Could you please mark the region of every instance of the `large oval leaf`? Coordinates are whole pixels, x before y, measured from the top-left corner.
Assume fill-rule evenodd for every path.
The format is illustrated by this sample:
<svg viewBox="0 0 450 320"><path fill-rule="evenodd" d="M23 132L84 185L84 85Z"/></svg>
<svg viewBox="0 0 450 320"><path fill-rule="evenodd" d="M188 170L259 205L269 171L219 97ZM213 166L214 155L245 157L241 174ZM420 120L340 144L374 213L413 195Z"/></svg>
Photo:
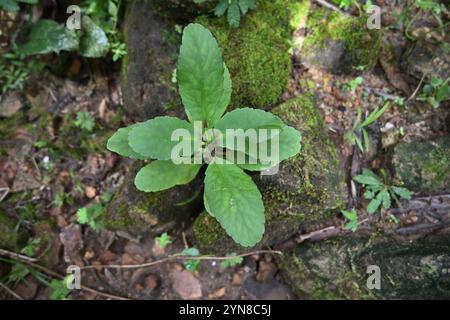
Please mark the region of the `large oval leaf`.
<svg viewBox="0 0 450 320"><path fill-rule="evenodd" d="M178 129L184 129L188 131L191 139L194 137L193 129L193 125L183 120L177 118L163 116L165 117L157 117L148 121L134 125L131 130L128 137L128 142L133 151L138 153L146 157L161 160L167 160L171 159L171 155L173 148L180 142L176 141L171 141L172 133ZM192 142L190 155L193 153L193 139Z"/></svg>
<svg viewBox="0 0 450 320"><path fill-rule="evenodd" d="M224 89L229 87L228 81L223 62L221 52L217 43L211 32L199 24L190 24L184 29L177 69L177 79L179 86L179 91L189 119L191 121L196 120L205 121L211 126L225 112L224 104L219 101L222 99Z"/></svg>
<svg viewBox="0 0 450 320"><path fill-rule="evenodd" d="M128 141L128 137L129 133L134 125L132 125L127 127L118 129L116 133L108 140L107 145L107 149L120 155L132 158L133 159L147 159L147 157L143 156L138 153L134 152L129 145Z"/></svg>
<svg viewBox="0 0 450 320"><path fill-rule="evenodd" d="M178 185L183 185L193 180L201 167L201 165L187 164L175 164L171 161L166 161L156 160L141 169L137 174L135 178L135 184L138 189L145 192L155 192L168 189Z"/></svg>
<svg viewBox="0 0 450 320"><path fill-rule="evenodd" d="M98 26L87 16L83 16L82 19L83 32L80 41L80 46L79 50L80 54L86 57L93 58L97 58L105 56L109 50L109 44L108 39L104 31Z"/></svg>
<svg viewBox="0 0 450 320"><path fill-rule="evenodd" d="M219 164L211 163L206 170L204 200L206 209L212 216L216 218L229 235L238 243L246 247L255 245L261 240L264 232L264 225L265 221L264 208L261 195L257 187L250 177L241 169L235 165L231 164Z"/></svg>

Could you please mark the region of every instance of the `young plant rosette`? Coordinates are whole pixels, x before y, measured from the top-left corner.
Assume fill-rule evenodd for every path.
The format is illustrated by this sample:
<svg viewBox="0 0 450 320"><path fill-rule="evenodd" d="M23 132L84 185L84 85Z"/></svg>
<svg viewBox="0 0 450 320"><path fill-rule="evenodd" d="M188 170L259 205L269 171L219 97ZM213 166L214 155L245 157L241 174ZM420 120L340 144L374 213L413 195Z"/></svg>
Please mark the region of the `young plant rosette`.
<svg viewBox="0 0 450 320"><path fill-rule="evenodd" d="M142 168L135 177L136 188L145 192L155 192L186 184L193 180L198 173L202 165L207 164L204 183L204 204L208 213L215 218L231 237L239 244L246 247L255 245L261 240L264 233L265 223L264 206L261 194L252 179L244 171L265 171L276 166L282 161L294 156L300 152L301 136L297 130L284 124L280 118L262 110L247 108L238 109L224 114L230 101L232 86L229 72L222 59L221 51L213 35L200 24L190 24L184 29L176 75L180 94L189 122L173 117L162 116L120 129L110 138L107 144L108 149L121 155L140 160L154 160Z"/></svg>

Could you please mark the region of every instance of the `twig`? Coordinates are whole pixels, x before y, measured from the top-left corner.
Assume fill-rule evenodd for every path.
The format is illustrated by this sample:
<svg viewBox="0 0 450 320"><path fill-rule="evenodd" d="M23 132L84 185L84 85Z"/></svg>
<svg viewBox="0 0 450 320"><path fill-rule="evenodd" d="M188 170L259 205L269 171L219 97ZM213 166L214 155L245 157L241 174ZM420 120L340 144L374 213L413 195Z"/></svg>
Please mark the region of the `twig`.
<svg viewBox="0 0 450 320"><path fill-rule="evenodd" d="M37 262L38 260L38 259L15 253L13 252L2 249L0 249L0 255L5 256L7 256L13 259L18 259L23 261L32 262Z"/></svg>
<svg viewBox="0 0 450 320"><path fill-rule="evenodd" d="M335 5L331 4L324 0L315 0L315 2L322 6L332 10L340 13L346 16L350 16L349 14L341 10L337 7Z"/></svg>
<svg viewBox="0 0 450 320"><path fill-rule="evenodd" d="M1 189L0 187L0 192L4 192L3 193L0 197L0 202L2 202L6 197L9 193L10 192L10 188L8 187L2 187Z"/></svg>
<svg viewBox="0 0 450 320"><path fill-rule="evenodd" d="M4 255L9 257L14 260L22 262L32 267L41 271L54 278L62 280L66 277L45 267L35 263L32 261L36 261L36 259L25 256L11 252L6 250L0 249L0 255ZM81 285L81 289L98 295L107 298L117 300L131 300L131 299L114 295L112 294L101 292L86 286Z"/></svg>
<svg viewBox="0 0 450 320"><path fill-rule="evenodd" d="M152 266L176 260L227 260L239 257L244 257L259 254L264 254L266 253L282 255L282 251L268 250L258 250L256 251L250 252L238 255L225 257L221 256L220 257L214 256L188 256L174 255L155 261L150 262L148 263L132 265L93 265L82 267L80 267L81 270L92 269L115 268L116 269L128 269L143 268Z"/></svg>
<svg viewBox="0 0 450 320"><path fill-rule="evenodd" d="M424 73L418 85L413 93L407 100L408 101L414 98L417 94L427 74L428 73Z"/></svg>
<svg viewBox="0 0 450 320"><path fill-rule="evenodd" d="M2 283L0 281L0 288L4 289L7 292L12 296L16 298L18 300L24 300L24 298L23 298L12 290Z"/></svg>

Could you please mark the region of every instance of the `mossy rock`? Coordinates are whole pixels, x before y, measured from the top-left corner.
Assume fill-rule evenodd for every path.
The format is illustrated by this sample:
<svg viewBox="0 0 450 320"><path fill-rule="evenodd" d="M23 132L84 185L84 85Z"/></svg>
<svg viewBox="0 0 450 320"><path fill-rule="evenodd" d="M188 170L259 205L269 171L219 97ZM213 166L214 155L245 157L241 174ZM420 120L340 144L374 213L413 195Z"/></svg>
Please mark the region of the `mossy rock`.
<svg viewBox="0 0 450 320"><path fill-rule="evenodd" d="M224 60L231 73L233 85L231 108L246 107L252 107L259 108L276 103L287 86L292 67L290 50L292 46L294 30L299 27L300 23L307 15L310 4L309 0L300 1L288 0L274 0L272 1L259 1L256 9L249 11L241 21L239 28L230 27L226 17L216 18L205 16L198 18L197 22L208 28L217 39L223 54Z"/></svg>
<svg viewBox="0 0 450 320"><path fill-rule="evenodd" d="M9 249L13 249L16 244L18 237L17 233L15 229L15 224L13 220L4 212L0 210L0 248Z"/></svg>
<svg viewBox="0 0 450 320"><path fill-rule="evenodd" d="M202 209L202 193L201 182L203 178L203 174L199 174L193 181L186 185L178 186L161 192L147 193L137 190L134 184L134 179L138 171L144 164L140 162L135 162L130 167L123 184L107 208L107 213L103 220L104 225L108 228L114 230L126 231L134 236L139 237L149 234L156 235L180 226L188 222L194 214L198 214Z"/></svg>
<svg viewBox="0 0 450 320"><path fill-rule="evenodd" d="M325 9L318 9L311 12L311 14L308 18L307 25L308 34L303 44L301 56L304 63L308 65L316 65L330 72L337 74L351 73L358 69L371 70L377 62L381 46L382 35L380 30L369 30L366 25L367 21L367 16L355 17L348 17L336 12Z"/></svg>
<svg viewBox="0 0 450 320"><path fill-rule="evenodd" d="M122 62L122 83L123 99L126 112L136 121L143 121L157 116L170 114L171 115L183 116L184 114L178 94L176 84L172 83L172 74L175 69L178 52L178 48L181 38L175 31L175 23L159 15L154 1L131 1L127 6L123 33L128 53Z"/></svg>
<svg viewBox="0 0 450 320"><path fill-rule="evenodd" d="M450 299L450 280L449 276L450 256L448 249L450 244L450 239L447 235L436 239L430 239L413 242L409 241L398 241L393 239L381 237L377 238L371 237L350 236L319 242L302 243L295 249L278 260L284 278L300 299ZM374 265L380 267L380 289L368 289L367 284L369 275L367 267Z"/></svg>
<svg viewBox="0 0 450 320"><path fill-rule="evenodd" d="M450 191L450 137L449 135L432 140L421 142L414 142L403 144L399 144L394 150L393 162L395 169L396 179L407 188L415 192L428 194L446 192Z"/></svg>
<svg viewBox="0 0 450 320"><path fill-rule="evenodd" d="M268 176L253 175L254 179L262 194L266 212L266 229L264 237L257 247L274 245L288 239L297 233L314 225L331 223L339 210L345 204L347 197L345 178L340 169L340 158L337 149L328 136L321 114L316 107L314 97L308 93L288 101L271 111L278 116L289 125L294 127L302 133L302 149L300 154L282 163L277 174ZM237 245L227 236L216 220L203 212L197 219L194 225L194 232L197 241L196 245L204 251L216 252L223 252L242 251L244 248Z"/></svg>

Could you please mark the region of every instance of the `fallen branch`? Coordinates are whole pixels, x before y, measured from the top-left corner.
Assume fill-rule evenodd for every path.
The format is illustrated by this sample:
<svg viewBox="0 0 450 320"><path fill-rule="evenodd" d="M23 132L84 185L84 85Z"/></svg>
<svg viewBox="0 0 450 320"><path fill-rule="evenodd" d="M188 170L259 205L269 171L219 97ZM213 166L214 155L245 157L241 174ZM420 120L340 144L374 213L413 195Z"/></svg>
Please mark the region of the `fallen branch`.
<svg viewBox="0 0 450 320"><path fill-rule="evenodd" d="M0 192L4 192L3 193L0 197L0 202L2 202L6 197L9 193L10 192L10 188L6 187L2 187L1 189L0 187Z"/></svg>
<svg viewBox="0 0 450 320"><path fill-rule="evenodd" d="M25 256L11 252L6 250L0 249L0 255L7 256L15 261L19 261L45 273L50 276L57 279L62 280L66 277L34 262L36 259ZM131 299L107 293L101 292L86 286L81 285L81 289L95 294L109 299L120 300L131 300ZM6 290L3 286L1 287Z"/></svg>
<svg viewBox="0 0 450 320"><path fill-rule="evenodd" d="M4 289L7 292L12 296L18 300L24 300L24 298L23 298L8 287L2 283L0 281L0 288Z"/></svg>
<svg viewBox="0 0 450 320"><path fill-rule="evenodd" d="M183 256L179 254L174 255L158 260L146 263L133 265L92 265L79 268L82 270L91 269L103 269L107 268L124 269L129 269L144 268L168 262L172 261L181 260L228 260L236 258L243 257L260 254L275 254L282 255L282 251L270 250L259 250L255 251L237 255L225 257L223 256Z"/></svg>

